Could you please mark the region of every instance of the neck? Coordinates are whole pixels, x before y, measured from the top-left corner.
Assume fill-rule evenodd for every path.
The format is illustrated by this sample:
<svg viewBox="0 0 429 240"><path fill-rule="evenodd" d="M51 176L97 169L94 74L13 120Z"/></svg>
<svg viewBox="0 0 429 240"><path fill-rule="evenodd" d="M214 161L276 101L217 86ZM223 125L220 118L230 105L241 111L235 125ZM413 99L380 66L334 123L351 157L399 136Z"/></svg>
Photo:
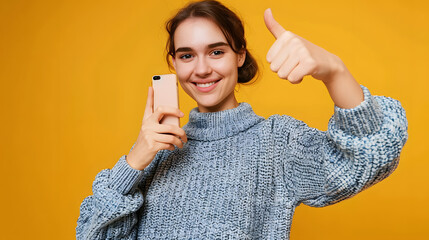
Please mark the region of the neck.
<svg viewBox="0 0 429 240"><path fill-rule="evenodd" d="M221 102L213 106L204 106L198 103L198 108L199 112L203 113L208 112L217 112L235 108L239 106L239 104L235 97L235 94L233 93L228 97L226 98Z"/></svg>
<svg viewBox="0 0 429 240"><path fill-rule="evenodd" d="M200 112L198 108L194 108L190 113L189 117L189 121L183 128L186 132L188 139L205 140L215 140L235 135L250 128L264 119L265 118L259 116L254 113L250 105L246 103L241 103L235 108L214 112Z"/></svg>

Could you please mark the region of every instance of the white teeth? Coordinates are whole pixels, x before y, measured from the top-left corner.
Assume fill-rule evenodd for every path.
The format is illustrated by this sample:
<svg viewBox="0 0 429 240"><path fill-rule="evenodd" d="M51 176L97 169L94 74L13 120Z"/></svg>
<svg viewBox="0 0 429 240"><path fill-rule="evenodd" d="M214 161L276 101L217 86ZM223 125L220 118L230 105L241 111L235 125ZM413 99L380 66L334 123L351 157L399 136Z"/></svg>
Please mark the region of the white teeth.
<svg viewBox="0 0 429 240"><path fill-rule="evenodd" d="M214 82L207 83L199 84L201 83L197 83L195 84L199 87L204 87L205 88L210 86L216 83L216 81Z"/></svg>

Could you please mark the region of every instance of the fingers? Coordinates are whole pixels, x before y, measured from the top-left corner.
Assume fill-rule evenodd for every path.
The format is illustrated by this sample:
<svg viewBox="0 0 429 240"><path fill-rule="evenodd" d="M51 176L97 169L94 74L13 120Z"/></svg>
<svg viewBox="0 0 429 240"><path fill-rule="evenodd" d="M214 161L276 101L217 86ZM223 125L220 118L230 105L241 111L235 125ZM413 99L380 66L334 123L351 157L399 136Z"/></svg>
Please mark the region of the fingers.
<svg viewBox="0 0 429 240"><path fill-rule="evenodd" d="M300 66L301 55L299 51L298 51L301 47L301 43L298 36L289 31L286 31L274 18L271 9L266 9L264 13L264 19L266 26L268 29L276 39L276 40L269 50L266 57L272 71L277 73L280 78L289 80L290 82L295 84L301 82L304 76L301 72L305 70L305 66Z"/></svg>
<svg viewBox="0 0 429 240"><path fill-rule="evenodd" d="M270 8L269 8L265 10L264 14L264 18L265 24L268 29L277 40L286 30L274 19L272 12Z"/></svg>
<svg viewBox="0 0 429 240"><path fill-rule="evenodd" d="M295 58L296 57L291 57L285 61L277 72L277 75L282 79L286 79L292 82L290 78L291 73L292 73L299 64L299 59Z"/></svg>
<svg viewBox="0 0 429 240"><path fill-rule="evenodd" d="M170 115L175 116L180 118L184 116L184 113L180 111L180 109L174 107L166 106L161 106L156 108L151 117L158 122L162 119L164 115Z"/></svg>
<svg viewBox="0 0 429 240"><path fill-rule="evenodd" d="M177 137L173 135L165 134L158 134L154 135L154 140L159 143L161 143L173 145L177 146L178 148L182 148L183 146L183 142Z"/></svg>
<svg viewBox="0 0 429 240"><path fill-rule="evenodd" d="M180 138L182 141L187 142L187 137L185 131L181 128L176 126L163 124L159 124L155 130L156 133L172 134Z"/></svg>
<svg viewBox="0 0 429 240"><path fill-rule="evenodd" d="M314 71L315 67L315 62L314 62L310 60L304 60L298 64L289 74L287 78L291 83L296 84L301 82L306 75L310 75L309 73Z"/></svg>
<svg viewBox="0 0 429 240"><path fill-rule="evenodd" d="M175 149L174 145L170 144L167 144L163 143L165 144L160 144L159 148L157 149L162 150L168 150L173 151Z"/></svg>
<svg viewBox="0 0 429 240"><path fill-rule="evenodd" d="M296 41L290 41L286 42L282 41L283 36L275 42L267 55L271 52L270 61L271 59L270 69L274 72L276 72L278 76L282 79L286 79L290 81L290 76L291 72L295 69L300 62L300 58L301 54L299 52L299 47L296 46L298 45L293 43Z"/></svg>
<svg viewBox="0 0 429 240"><path fill-rule="evenodd" d="M147 149L148 152L155 153L162 149L174 150L175 146L182 149L187 140L186 134L184 130L176 126L159 124L154 125L149 125L143 126L139 135L138 141L141 142L144 149Z"/></svg>
<svg viewBox="0 0 429 240"><path fill-rule="evenodd" d="M164 115L171 115L179 117L183 117L184 113L182 112L177 108L166 106L161 106L154 110L153 108L154 102L154 91L152 87L149 87L145 110L143 118L143 121L146 120L151 117L158 122L161 120Z"/></svg>
<svg viewBox="0 0 429 240"><path fill-rule="evenodd" d="M270 50L273 52L267 54L267 56L269 56L270 69L274 72L278 72L280 68L286 61L286 60L290 58L290 53L292 46L288 45L282 47L278 49L274 50L274 48L277 42L276 42ZM285 44L280 44L283 45Z"/></svg>
<svg viewBox="0 0 429 240"><path fill-rule="evenodd" d="M314 69L314 65L308 62L306 63L303 61L297 58L290 58L281 66L277 73L277 74L281 79L285 79L289 81L289 82L293 84L297 84L301 82L306 75L310 75L308 73L313 71Z"/></svg>
<svg viewBox="0 0 429 240"><path fill-rule="evenodd" d="M185 131L177 126L160 124L155 125L147 126L143 127L141 133L142 139L145 144L143 144L153 151L157 151L161 149L169 149L169 145L173 145L173 150L175 145L179 148L182 148L187 141L187 137Z"/></svg>
<svg viewBox="0 0 429 240"><path fill-rule="evenodd" d="M273 17L271 9L267 9L264 14L265 23L270 32L275 36L276 40L269 50L266 57L268 62L270 63L270 69L274 72L276 72L279 77L287 80L294 84L300 83L305 75L309 75L314 69L314 65L311 63L312 59L311 55L305 40L293 33L284 29Z"/></svg>
<svg viewBox="0 0 429 240"><path fill-rule="evenodd" d="M162 124L160 122L164 115L172 115L178 117L182 117L185 115L176 107L160 106L154 111L153 107L154 101L154 92L152 87L149 87L146 105L140 132L135 145L129 155L130 159L127 159L132 167L139 170L143 170L152 161L159 150L174 150L176 146L179 148L183 148L184 143L186 143L188 139L184 130L177 126Z"/></svg>
<svg viewBox="0 0 429 240"><path fill-rule="evenodd" d="M298 37L296 35L289 31L285 31L274 43L269 50L266 56L267 61L271 63L274 59L275 57L279 55L279 51L283 50L286 48L290 49L291 47L291 42L293 42L293 39Z"/></svg>
<svg viewBox="0 0 429 240"><path fill-rule="evenodd" d="M145 136L147 143L151 142L156 144L158 150L163 149L169 149L168 145L159 146L158 142L175 145L181 148L183 145L182 141L187 143L187 137L185 131L181 128L177 126L165 124L161 124L160 121L164 115L170 115L178 117L182 117L185 115L178 108L166 106L159 106L149 117L145 117L142 125L142 129L141 135ZM151 111L148 106L148 111ZM151 93L148 94L151 95Z"/></svg>
<svg viewBox="0 0 429 240"><path fill-rule="evenodd" d="M144 113L143 120L144 120L151 116L153 112L154 93L154 92L152 87L149 87L148 91L148 95L146 103L145 111Z"/></svg>

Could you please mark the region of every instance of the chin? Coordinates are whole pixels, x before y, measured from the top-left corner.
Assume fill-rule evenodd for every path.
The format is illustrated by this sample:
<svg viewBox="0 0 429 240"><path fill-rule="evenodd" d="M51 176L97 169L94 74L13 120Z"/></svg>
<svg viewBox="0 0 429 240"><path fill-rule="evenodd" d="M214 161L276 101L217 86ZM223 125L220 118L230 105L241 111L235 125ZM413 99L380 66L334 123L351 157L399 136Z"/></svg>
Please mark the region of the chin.
<svg viewBox="0 0 429 240"><path fill-rule="evenodd" d="M197 102L197 105L200 107L208 108L213 109L213 108L217 108L221 105L219 103L211 102L206 102L202 101L204 102Z"/></svg>
<svg viewBox="0 0 429 240"><path fill-rule="evenodd" d="M222 105L222 101L220 101L217 99L194 99L197 103L198 106L201 107L212 109L214 108L215 109L221 106Z"/></svg>

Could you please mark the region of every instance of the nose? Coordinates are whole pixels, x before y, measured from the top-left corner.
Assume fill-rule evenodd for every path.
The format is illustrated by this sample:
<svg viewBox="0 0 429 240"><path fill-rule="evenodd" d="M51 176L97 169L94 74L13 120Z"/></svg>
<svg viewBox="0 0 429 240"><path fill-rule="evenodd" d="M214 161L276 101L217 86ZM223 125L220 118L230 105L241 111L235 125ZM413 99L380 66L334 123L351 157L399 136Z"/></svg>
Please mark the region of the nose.
<svg viewBox="0 0 429 240"><path fill-rule="evenodd" d="M205 77L211 74L212 73L212 69L208 60L202 57L203 58L198 58L195 68L195 73L196 75L201 77Z"/></svg>

